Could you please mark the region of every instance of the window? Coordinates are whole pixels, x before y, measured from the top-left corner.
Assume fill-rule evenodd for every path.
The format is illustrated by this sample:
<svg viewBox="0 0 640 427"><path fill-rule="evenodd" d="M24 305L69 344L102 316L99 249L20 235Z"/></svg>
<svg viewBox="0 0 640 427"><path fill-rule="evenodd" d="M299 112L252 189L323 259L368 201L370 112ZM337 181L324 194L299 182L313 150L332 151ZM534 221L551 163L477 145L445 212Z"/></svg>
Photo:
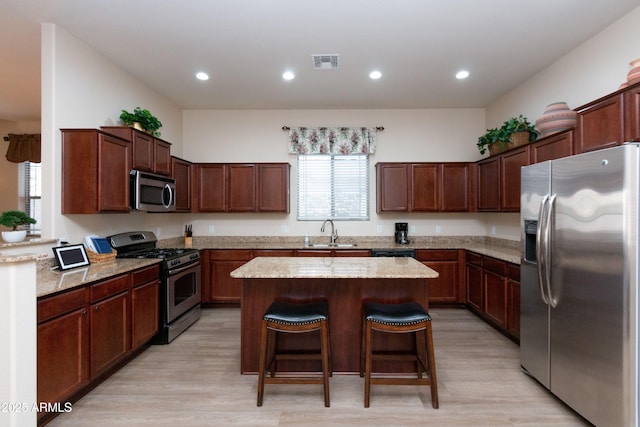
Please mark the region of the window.
<svg viewBox="0 0 640 427"><path fill-rule="evenodd" d="M19 193L21 208L25 213L36 220L36 224L30 225L28 229L28 235L40 234L41 230L41 163L35 163L26 161L19 164Z"/></svg>
<svg viewBox="0 0 640 427"><path fill-rule="evenodd" d="M298 220L321 220L325 219L344 220L369 220L369 156L365 154L357 155L298 155L297 169L298 183L297 195L298 213Z"/></svg>

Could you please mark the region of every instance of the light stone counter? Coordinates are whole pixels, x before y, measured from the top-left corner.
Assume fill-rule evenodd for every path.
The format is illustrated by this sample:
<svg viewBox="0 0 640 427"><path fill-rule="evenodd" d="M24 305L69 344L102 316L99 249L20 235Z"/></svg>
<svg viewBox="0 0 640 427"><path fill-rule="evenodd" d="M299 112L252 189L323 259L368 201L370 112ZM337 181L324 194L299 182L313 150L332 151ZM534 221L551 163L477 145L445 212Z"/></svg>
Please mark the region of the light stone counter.
<svg viewBox="0 0 640 427"><path fill-rule="evenodd" d="M303 279L307 278L322 279L382 279L391 278L398 279L437 278L440 274L412 258L383 258L341 257L257 257L232 272L230 277L258 279L272 278Z"/></svg>
<svg viewBox="0 0 640 427"><path fill-rule="evenodd" d="M64 291L78 286L101 280L151 265L160 263L162 259L117 259L99 263L94 263L82 268L76 268L64 271L60 271L52 265L51 259L48 259L38 265L36 296L41 297Z"/></svg>

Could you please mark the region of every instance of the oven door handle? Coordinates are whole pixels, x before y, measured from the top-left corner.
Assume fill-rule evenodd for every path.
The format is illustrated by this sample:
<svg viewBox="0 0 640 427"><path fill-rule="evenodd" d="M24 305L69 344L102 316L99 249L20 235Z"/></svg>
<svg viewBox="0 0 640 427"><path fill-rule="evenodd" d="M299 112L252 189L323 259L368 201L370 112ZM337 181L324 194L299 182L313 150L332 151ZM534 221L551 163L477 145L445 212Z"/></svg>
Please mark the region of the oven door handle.
<svg viewBox="0 0 640 427"><path fill-rule="evenodd" d="M193 263L186 266L175 269L172 269L168 271L169 276L170 275L173 275L192 268L198 266L199 264L199 262L195 263Z"/></svg>

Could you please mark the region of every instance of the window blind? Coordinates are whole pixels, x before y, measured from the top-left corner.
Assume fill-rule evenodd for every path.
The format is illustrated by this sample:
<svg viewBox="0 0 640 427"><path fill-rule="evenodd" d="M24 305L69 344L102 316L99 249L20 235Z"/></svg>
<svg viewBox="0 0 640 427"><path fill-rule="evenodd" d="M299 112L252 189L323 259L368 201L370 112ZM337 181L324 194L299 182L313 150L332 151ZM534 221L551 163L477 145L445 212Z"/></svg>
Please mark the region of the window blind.
<svg viewBox="0 0 640 427"><path fill-rule="evenodd" d="M29 225L28 234L39 234L41 227L41 163L36 163L27 161L19 164L19 193L22 209L27 215L37 220L36 224Z"/></svg>
<svg viewBox="0 0 640 427"><path fill-rule="evenodd" d="M343 220L369 220L369 155L297 155L297 166L298 188L297 194L298 220L322 220L326 219Z"/></svg>

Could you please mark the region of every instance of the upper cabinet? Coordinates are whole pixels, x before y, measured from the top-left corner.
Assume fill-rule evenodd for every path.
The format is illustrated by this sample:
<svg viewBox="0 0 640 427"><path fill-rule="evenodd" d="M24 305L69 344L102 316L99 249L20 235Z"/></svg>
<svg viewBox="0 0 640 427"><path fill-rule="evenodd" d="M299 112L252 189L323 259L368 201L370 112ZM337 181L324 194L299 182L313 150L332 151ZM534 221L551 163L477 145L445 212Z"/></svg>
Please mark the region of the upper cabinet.
<svg viewBox="0 0 640 427"><path fill-rule="evenodd" d="M62 214L86 214L106 212L129 212L129 173L131 169L131 158L132 154L131 143L125 140L94 129L62 129Z"/></svg>
<svg viewBox="0 0 640 427"><path fill-rule="evenodd" d="M192 163L176 157L171 157L171 175L176 181L176 211L183 212L190 212L192 209L193 168L194 168Z"/></svg>
<svg viewBox="0 0 640 427"><path fill-rule="evenodd" d="M542 138L531 144L531 163L538 163L548 160L552 160L572 155L574 151L574 131L571 129Z"/></svg>
<svg viewBox="0 0 640 427"><path fill-rule="evenodd" d="M530 164L530 145L525 145L481 161L477 165L477 183L478 211L511 212L516 212L520 210L521 172L521 167Z"/></svg>
<svg viewBox="0 0 640 427"><path fill-rule="evenodd" d="M640 84L624 92L625 115L624 120L625 125L624 128L624 140L627 141L640 142Z"/></svg>
<svg viewBox="0 0 640 427"><path fill-rule="evenodd" d="M623 117L623 94L619 93L613 96L610 96L578 108L577 125L576 129L577 137L576 154L603 148L613 147L622 143L624 134Z"/></svg>
<svg viewBox="0 0 640 427"><path fill-rule="evenodd" d="M290 165L286 163L230 163L226 164L208 163L196 164L196 199L197 212L289 212L289 177Z"/></svg>
<svg viewBox="0 0 640 427"><path fill-rule="evenodd" d="M471 205L470 189L473 183L470 170L475 166L469 163L378 163L376 167L377 207L377 213L387 212L463 212L472 210Z"/></svg>
<svg viewBox="0 0 640 427"><path fill-rule="evenodd" d="M135 169L165 175L171 175L171 170L170 143L146 133L135 129L131 127L121 126L106 126L101 128L106 132L116 135L129 141L133 144L133 157L132 168Z"/></svg>

